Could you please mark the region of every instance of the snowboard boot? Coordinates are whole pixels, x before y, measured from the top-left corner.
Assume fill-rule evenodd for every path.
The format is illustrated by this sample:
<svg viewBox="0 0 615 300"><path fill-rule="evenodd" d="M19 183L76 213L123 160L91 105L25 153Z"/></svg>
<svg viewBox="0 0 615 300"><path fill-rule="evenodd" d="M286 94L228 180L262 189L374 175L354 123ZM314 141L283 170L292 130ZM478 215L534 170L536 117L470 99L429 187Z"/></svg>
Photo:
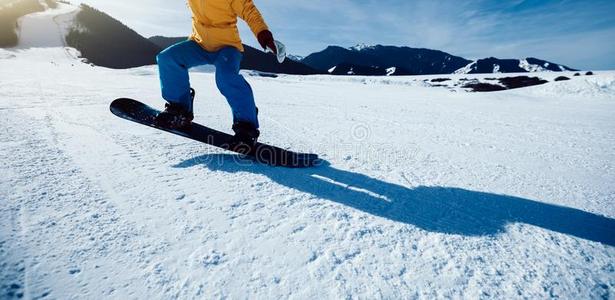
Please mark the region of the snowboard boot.
<svg viewBox="0 0 615 300"><path fill-rule="evenodd" d="M167 128L172 129L180 129L189 127L194 117L193 113L191 111L187 111L185 108L180 105L173 103L165 103L165 110L156 116L155 123L158 126ZM195 91L191 87L190 92L191 98L192 104L195 97Z"/></svg>
<svg viewBox="0 0 615 300"><path fill-rule="evenodd" d="M235 122L232 127L235 134L231 141L231 148L241 152L249 152L252 147L254 147L257 142L260 132L254 125L248 122Z"/></svg>

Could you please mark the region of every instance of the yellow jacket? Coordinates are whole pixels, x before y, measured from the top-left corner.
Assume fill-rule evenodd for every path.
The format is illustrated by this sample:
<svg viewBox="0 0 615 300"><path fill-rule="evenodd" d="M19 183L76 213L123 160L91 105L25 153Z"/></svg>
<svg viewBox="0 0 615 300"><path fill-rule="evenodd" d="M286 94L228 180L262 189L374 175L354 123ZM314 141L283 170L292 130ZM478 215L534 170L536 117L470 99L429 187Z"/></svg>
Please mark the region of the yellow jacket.
<svg viewBox="0 0 615 300"><path fill-rule="evenodd" d="M237 17L246 21L255 36L263 30L268 30L268 27L263 19L261 14L254 4L252 0L187 0L192 13L192 21L193 31L190 39L201 45L206 51L213 52L227 46L232 46L243 52L244 50L237 26Z"/></svg>

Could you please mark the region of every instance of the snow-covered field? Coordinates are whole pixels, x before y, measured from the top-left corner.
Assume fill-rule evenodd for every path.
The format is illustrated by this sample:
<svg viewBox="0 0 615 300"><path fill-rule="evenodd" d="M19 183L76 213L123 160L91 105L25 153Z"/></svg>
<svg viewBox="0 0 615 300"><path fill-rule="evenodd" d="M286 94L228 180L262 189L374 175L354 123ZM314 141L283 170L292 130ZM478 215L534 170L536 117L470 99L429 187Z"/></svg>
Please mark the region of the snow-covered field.
<svg viewBox="0 0 615 300"><path fill-rule="evenodd" d="M280 298L324 299L353 298L522 298L611 299L615 288L615 71L529 88L493 93L467 93L422 86L423 77L365 78L282 76L278 78L249 77L261 112L262 141L294 149L319 153L327 162L312 169L282 169L241 161L230 153L116 118L107 109L112 99L129 96L161 108L156 67L112 71L79 63L73 49L53 48L0 50L0 299L22 294L31 299L46 296L59 299ZM197 89L196 122L227 131L231 121L228 106L216 88L213 73L193 73L192 84Z"/></svg>

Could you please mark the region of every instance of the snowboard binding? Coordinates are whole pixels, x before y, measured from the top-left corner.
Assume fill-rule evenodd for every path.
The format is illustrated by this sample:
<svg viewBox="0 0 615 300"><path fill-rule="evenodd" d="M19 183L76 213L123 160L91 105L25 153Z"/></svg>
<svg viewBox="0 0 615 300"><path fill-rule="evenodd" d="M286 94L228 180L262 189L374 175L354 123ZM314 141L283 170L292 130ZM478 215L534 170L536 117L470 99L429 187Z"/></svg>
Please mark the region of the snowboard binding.
<svg viewBox="0 0 615 300"><path fill-rule="evenodd" d="M175 103L165 103L165 110L160 113L155 117L154 122L156 126L163 127L171 129L183 129L189 127L194 118L194 115L192 111L188 110L183 106L179 104ZM195 90L190 88L191 104L190 106L192 109L195 96Z"/></svg>
<svg viewBox="0 0 615 300"><path fill-rule="evenodd" d="M252 124L248 122L240 122L242 121L233 123L232 129L236 133L231 139L229 143L229 148L236 152L245 153L249 153L254 146L255 146L260 135L260 131Z"/></svg>

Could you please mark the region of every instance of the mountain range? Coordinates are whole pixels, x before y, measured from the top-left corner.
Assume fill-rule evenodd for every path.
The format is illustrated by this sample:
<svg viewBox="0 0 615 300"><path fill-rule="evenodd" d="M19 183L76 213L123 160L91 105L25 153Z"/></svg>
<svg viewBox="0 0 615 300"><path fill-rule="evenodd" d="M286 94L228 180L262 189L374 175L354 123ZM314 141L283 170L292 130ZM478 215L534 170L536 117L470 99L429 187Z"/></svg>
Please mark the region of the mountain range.
<svg viewBox="0 0 615 300"><path fill-rule="evenodd" d="M535 58L515 59L499 59L494 57L473 61L436 50L427 49L378 45L374 46L359 45L351 48L346 48L335 46L331 46L322 51L309 55L300 61L319 70L335 75L420 75L443 74L468 74L491 73L522 73L548 71L558 72L563 71L577 71L569 67Z"/></svg>
<svg viewBox="0 0 615 300"><path fill-rule="evenodd" d="M417 48L377 45L373 46L360 45L348 48L336 46L330 46L323 50L304 57L290 55L284 63L278 64L274 56L244 44L245 50L241 68L263 72L305 75L318 74L384 76L446 74L506 73L520 73L544 71L573 71L570 67L535 58L517 59L500 59L491 57L474 61L437 50ZM87 5L82 4L66 37L67 45L78 49L84 58L93 64L111 68L129 68L154 64L156 55L165 48L188 38L184 37L169 37L157 36L146 38L107 14ZM10 8L0 8L0 16L9 16L12 21L0 23L0 33L5 32L0 38L0 45L9 46L16 43L14 33L18 15ZM42 8L32 4L34 0L16 0L32 7L28 11L36 11ZM48 4L55 0L46 0ZM53 5L46 5L50 10Z"/></svg>
<svg viewBox="0 0 615 300"><path fill-rule="evenodd" d="M319 70L325 70L330 73L342 75L382 75L381 73L392 75L415 75L438 74L450 74L470 63L470 61L460 57L454 56L444 52L436 50L389 46L375 45L377 46L369 46L346 48L335 46L330 46L321 52L313 53L300 61ZM369 72L375 72L379 74L373 74Z"/></svg>

